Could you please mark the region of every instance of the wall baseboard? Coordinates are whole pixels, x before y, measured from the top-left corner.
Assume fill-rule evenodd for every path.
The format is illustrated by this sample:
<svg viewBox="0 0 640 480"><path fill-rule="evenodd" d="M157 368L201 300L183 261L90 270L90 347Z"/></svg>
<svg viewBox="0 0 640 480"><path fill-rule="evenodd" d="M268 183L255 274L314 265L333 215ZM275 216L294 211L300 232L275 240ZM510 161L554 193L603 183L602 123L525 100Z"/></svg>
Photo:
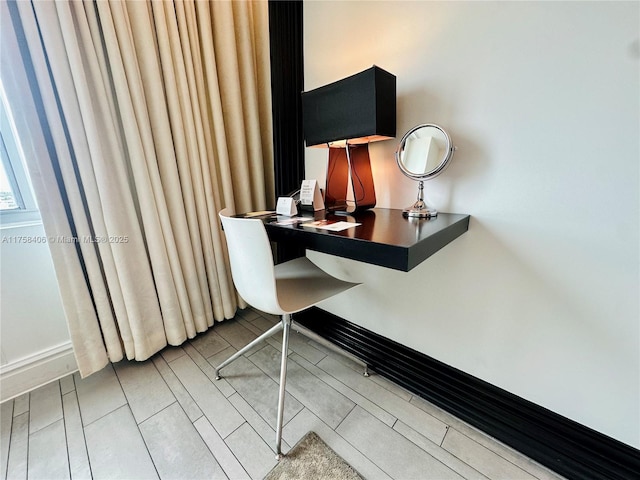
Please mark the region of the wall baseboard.
<svg viewBox="0 0 640 480"><path fill-rule="evenodd" d="M295 320L349 352L366 361L372 370L461 419L561 475L571 479L636 479L640 470L640 451L623 443L427 356L318 308L314 307L296 315Z"/></svg>
<svg viewBox="0 0 640 480"><path fill-rule="evenodd" d="M74 372L78 369L71 342L66 342L13 362L0 366L0 402L6 401Z"/></svg>

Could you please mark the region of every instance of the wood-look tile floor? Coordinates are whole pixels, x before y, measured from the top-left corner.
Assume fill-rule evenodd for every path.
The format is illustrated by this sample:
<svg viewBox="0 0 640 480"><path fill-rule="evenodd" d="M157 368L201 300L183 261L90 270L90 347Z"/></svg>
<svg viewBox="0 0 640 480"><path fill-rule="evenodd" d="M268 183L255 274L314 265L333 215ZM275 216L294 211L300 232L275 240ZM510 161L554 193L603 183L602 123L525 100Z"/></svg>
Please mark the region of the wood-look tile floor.
<svg viewBox="0 0 640 480"><path fill-rule="evenodd" d="M222 370L224 378L215 382L213 367L279 320L249 309L180 347L169 347L146 362L119 362L85 379L72 374L1 405L1 449L0 463L2 479L182 479L261 479L275 466L274 431L278 390L280 335L274 336ZM284 452L312 430L367 479L557 479L557 475L378 375L365 378L357 365L292 332L290 347L284 434Z"/></svg>

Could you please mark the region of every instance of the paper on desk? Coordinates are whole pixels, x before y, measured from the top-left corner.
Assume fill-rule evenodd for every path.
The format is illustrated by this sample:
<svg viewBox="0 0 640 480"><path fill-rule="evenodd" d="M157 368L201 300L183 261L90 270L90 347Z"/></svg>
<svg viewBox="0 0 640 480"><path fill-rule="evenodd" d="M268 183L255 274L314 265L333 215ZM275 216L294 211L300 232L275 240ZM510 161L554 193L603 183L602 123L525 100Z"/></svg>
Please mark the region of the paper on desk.
<svg viewBox="0 0 640 480"><path fill-rule="evenodd" d="M272 222L278 225L291 225L299 223L308 220L300 217L293 217L291 218L282 216L278 216L276 222Z"/></svg>
<svg viewBox="0 0 640 480"><path fill-rule="evenodd" d="M251 212L244 214L244 217L247 218L261 216L271 215L275 213L274 211L254 211L256 212Z"/></svg>
<svg viewBox="0 0 640 480"><path fill-rule="evenodd" d="M361 225L361 223L349 222L344 221L332 222L324 220L319 220L313 222L305 223L300 226L304 227L308 227L327 230L337 232Z"/></svg>

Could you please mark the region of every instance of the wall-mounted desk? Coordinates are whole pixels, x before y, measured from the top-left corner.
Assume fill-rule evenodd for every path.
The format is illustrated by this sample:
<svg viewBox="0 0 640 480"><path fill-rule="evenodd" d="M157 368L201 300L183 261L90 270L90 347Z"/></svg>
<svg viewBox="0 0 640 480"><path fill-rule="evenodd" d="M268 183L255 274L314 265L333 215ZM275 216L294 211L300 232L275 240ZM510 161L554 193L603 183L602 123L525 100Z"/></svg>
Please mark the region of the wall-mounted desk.
<svg viewBox="0 0 640 480"><path fill-rule="evenodd" d="M277 225L275 217L264 219L267 232L271 240L277 242L291 242L308 249L407 272L416 266L468 230L470 215L439 213L437 217L429 219L405 219L401 210L376 208L345 217L316 212L315 218L340 221L349 221L361 223L359 226L338 232L334 232L295 225ZM309 213L309 221L313 220L313 214Z"/></svg>

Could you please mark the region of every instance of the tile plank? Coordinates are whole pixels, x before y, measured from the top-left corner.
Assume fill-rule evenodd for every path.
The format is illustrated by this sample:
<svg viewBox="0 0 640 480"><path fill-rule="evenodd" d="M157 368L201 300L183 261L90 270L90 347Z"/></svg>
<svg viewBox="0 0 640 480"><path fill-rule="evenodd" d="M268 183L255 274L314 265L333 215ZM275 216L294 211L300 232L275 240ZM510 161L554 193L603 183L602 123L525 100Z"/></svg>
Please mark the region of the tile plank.
<svg viewBox="0 0 640 480"><path fill-rule="evenodd" d="M183 347L175 346L168 346L163 349L160 353L166 362L169 363L177 358L178 358L186 354L182 348Z"/></svg>
<svg viewBox="0 0 640 480"><path fill-rule="evenodd" d="M198 335L188 343L193 347L202 355L205 359L221 351L230 346L229 342L227 341L218 334L215 328L209 330L206 332Z"/></svg>
<svg viewBox="0 0 640 480"><path fill-rule="evenodd" d="M541 480L558 480L563 478L554 472L506 445L500 442L481 431L425 400L414 395L411 400L411 403L424 411L446 423L471 439L533 475Z"/></svg>
<svg viewBox="0 0 640 480"><path fill-rule="evenodd" d="M318 364L320 368L354 390L406 424L410 425L430 440L439 445L447 432L447 425L436 418L399 397L387 389L372 381L333 358L329 355Z"/></svg>
<svg viewBox="0 0 640 480"><path fill-rule="evenodd" d="M296 354L293 354L290 358L314 375L333 388L341 393L352 401L360 406L389 426L393 426L396 422L397 418L390 414L370 400L361 395L316 366L308 362Z"/></svg>
<svg viewBox="0 0 640 480"><path fill-rule="evenodd" d="M229 371L225 367L224 371L220 371L221 378L217 380L212 376L215 386L228 398L236 392L235 388L225 379L225 372ZM225 361L238 351L234 348L230 346L228 348L208 358L207 361L214 369Z"/></svg>
<svg viewBox="0 0 640 480"><path fill-rule="evenodd" d="M81 414L83 425L86 426L107 414L118 409L127 403L126 398L122 390L121 386L111 365L107 365L105 368L83 379L82 379L78 373L74 374L74 378Z"/></svg>
<svg viewBox="0 0 640 480"><path fill-rule="evenodd" d="M289 340L289 350L298 354L312 364L316 364L328 355L323 351L315 348L315 345L320 345L314 342L312 344L307 337L295 331L295 323L291 328L291 334ZM283 351L281 347L282 343L281 336L277 335L270 338L269 342L274 348L280 352Z"/></svg>
<svg viewBox="0 0 640 480"><path fill-rule="evenodd" d="M205 417L202 417L193 424L206 444L215 457L229 479L236 480L242 480L250 478L246 471L228 447L222 438L218 434Z"/></svg>
<svg viewBox="0 0 640 480"><path fill-rule="evenodd" d="M191 421L194 422L204 415L193 399L184 387L175 374L170 368L167 363L161 355L156 355L153 359L154 364L162 376L183 409Z"/></svg>
<svg viewBox="0 0 640 480"><path fill-rule="evenodd" d="M140 423L162 410L176 401L174 396L151 360L143 362L122 361L114 365L116 373L137 423Z"/></svg>
<svg viewBox="0 0 640 480"><path fill-rule="evenodd" d="M125 405L97 419L86 426L85 431L86 443L92 471L93 479L155 479L159 478L153 463L134 418L128 406Z"/></svg>
<svg viewBox="0 0 640 480"><path fill-rule="evenodd" d="M453 428L450 428L442 444L442 448L446 450L488 477L494 479L506 479L533 480L535 477L488 449Z"/></svg>
<svg viewBox="0 0 640 480"><path fill-rule="evenodd" d="M267 330L276 324L280 322L279 318L275 316L258 315L253 319L250 320L250 322L263 332Z"/></svg>
<svg viewBox="0 0 640 480"><path fill-rule="evenodd" d="M464 478L418 447L403 436L377 419L360 407L356 407L336 430L340 435L378 465L382 470L396 478L414 478L443 480L448 479L461 479Z"/></svg>
<svg viewBox="0 0 640 480"><path fill-rule="evenodd" d="M84 433L77 396L74 390L63 396L63 409L68 453L71 478L74 480L86 479L91 478L91 471L85 441Z"/></svg>
<svg viewBox="0 0 640 480"><path fill-rule="evenodd" d="M489 480L484 475L465 463L454 455L435 444L403 422L399 421L392 427L406 438L411 441L423 450L462 476L466 479Z"/></svg>
<svg viewBox="0 0 640 480"><path fill-rule="evenodd" d="M9 450L9 446L11 438L11 431L13 420L14 400L9 400L0 404L0 479L2 480L6 479Z"/></svg>
<svg viewBox="0 0 640 480"><path fill-rule="evenodd" d="M276 421L279 390L279 385L253 363L242 355L223 370L224 377L231 385L264 420L270 425L275 426ZM287 391L285 398L284 425L295 415L304 407Z"/></svg>
<svg viewBox="0 0 640 480"><path fill-rule="evenodd" d="M30 397L30 393L24 393L14 399L14 406L13 417L17 416L29 411Z"/></svg>
<svg viewBox="0 0 640 480"><path fill-rule="evenodd" d="M215 370L212 364L205 359L193 346L185 346L185 351L198 366L220 392L226 397L232 395L235 391L230 384L222 379L216 380ZM215 358L215 354L214 356L209 358ZM224 349L223 352L228 350Z"/></svg>
<svg viewBox="0 0 640 480"><path fill-rule="evenodd" d="M253 321L253 320L258 318L263 314L257 310L252 308L253 307L247 307L249 308L242 309L238 309L236 313L236 317L239 317L249 321Z"/></svg>
<svg viewBox="0 0 640 480"><path fill-rule="evenodd" d="M48 480L52 479L61 480L70 478L69 464L67 455L66 440L64 423L61 419L33 433L29 437L28 470L28 478L31 480Z"/></svg>
<svg viewBox="0 0 640 480"><path fill-rule="evenodd" d="M73 374L70 374L60 379L60 387L61 393L63 396L68 393L72 391L75 391L75 384L73 378Z"/></svg>
<svg viewBox="0 0 640 480"><path fill-rule="evenodd" d="M249 424L245 423L226 439L226 443L234 454L240 461L252 479L258 480L261 479L276 465L277 461L273 452L259 435L253 430Z"/></svg>
<svg viewBox="0 0 640 480"><path fill-rule="evenodd" d="M28 433L29 413L26 412L14 417L13 421L7 466L7 480L27 479L28 445Z"/></svg>
<svg viewBox="0 0 640 480"><path fill-rule="evenodd" d="M170 367L195 401L198 406L211 423L218 433L225 439L232 432L242 424L244 420L236 410L188 355L184 355L170 363Z"/></svg>
<svg viewBox="0 0 640 480"><path fill-rule="evenodd" d="M30 435L41 429L46 427L59 420L63 417L60 385L58 381L55 381L33 390L30 394L30 422L29 427Z"/></svg>
<svg viewBox="0 0 640 480"><path fill-rule="evenodd" d="M248 329L239 322L235 320L229 320L215 325L215 333L222 338L238 351L259 336ZM252 354L262 346L258 345L247 352L246 356Z"/></svg>
<svg viewBox="0 0 640 480"><path fill-rule="evenodd" d="M340 423L353 408L355 403L307 371L294 361L288 359L286 387L291 394L332 428L336 428ZM274 381L279 381L281 352L268 345L252 356L249 359L271 376Z"/></svg>
<svg viewBox="0 0 640 480"><path fill-rule="evenodd" d="M305 434L313 430L323 441L366 479L385 480L393 478L379 468L376 464L341 436L323 422L305 407L284 429L282 434L289 444L294 445L303 438Z"/></svg>
<svg viewBox="0 0 640 480"><path fill-rule="evenodd" d="M271 448L274 453L276 452L276 444L275 424L272 426L266 423L264 419L248 404L240 394L237 393L228 398L230 401L251 426L263 439L267 445ZM286 441L282 440L282 450L288 450L289 446Z"/></svg>
<svg viewBox="0 0 640 480"><path fill-rule="evenodd" d="M187 416L177 402L176 402L141 423L139 427L156 468L161 479L178 478L201 479L227 479L222 469Z"/></svg>

